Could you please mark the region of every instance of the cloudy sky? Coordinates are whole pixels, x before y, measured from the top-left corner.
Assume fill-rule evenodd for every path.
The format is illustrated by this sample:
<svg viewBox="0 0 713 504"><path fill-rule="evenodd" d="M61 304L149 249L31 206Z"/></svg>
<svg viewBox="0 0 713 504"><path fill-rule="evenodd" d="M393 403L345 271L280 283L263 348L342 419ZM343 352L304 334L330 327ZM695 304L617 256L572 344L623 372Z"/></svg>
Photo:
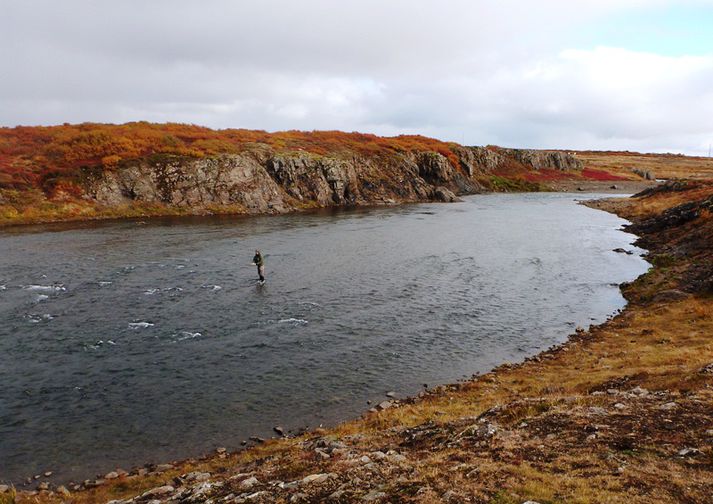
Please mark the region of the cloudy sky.
<svg viewBox="0 0 713 504"><path fill-rule="evenodd" d="M237 127L274 130L295 129L334 129L385 134L418 133L463 143L541 148L610 149L706 154L713 139L713 0L497 0L0 0L0 126L93 122L121 122L137 120L187 122L218 128Z"/></svg>

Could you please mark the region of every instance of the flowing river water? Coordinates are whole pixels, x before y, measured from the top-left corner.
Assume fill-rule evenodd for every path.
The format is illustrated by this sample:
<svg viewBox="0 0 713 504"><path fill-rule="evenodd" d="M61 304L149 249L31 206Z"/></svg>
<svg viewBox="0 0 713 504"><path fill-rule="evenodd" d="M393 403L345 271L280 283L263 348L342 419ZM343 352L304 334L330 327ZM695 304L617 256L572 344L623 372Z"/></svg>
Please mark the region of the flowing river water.
<svg viewBox="0 0 713 504"><path fill-rule="evenodd" d="M574 194L475 195L458 204L433 204L250 218L226 217L161 219L5 229L0 237L0 481L16 481L51 469L57 481L87 478L113 469L198 455L220 446L236 449L249 435L269 436L274 425L289 429L333 423L359 414L391 389L401 395L415 394L425 384L449 383L507 361L516 361L562 341L577 327L601 322L626 304L616 284L634 279L649 267L616 216L577 205ZM251 261L256 247L266 256L267 283L259 287ZM614 252L618 246L636 251L632 256Z"/></svg>

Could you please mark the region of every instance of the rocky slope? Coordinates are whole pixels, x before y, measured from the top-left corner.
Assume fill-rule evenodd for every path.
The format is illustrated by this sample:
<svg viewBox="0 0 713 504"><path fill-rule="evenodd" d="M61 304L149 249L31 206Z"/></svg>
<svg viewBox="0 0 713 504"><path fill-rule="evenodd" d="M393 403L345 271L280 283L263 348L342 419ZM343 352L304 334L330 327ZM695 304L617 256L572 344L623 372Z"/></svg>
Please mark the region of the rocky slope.
<svg viewBox="0 0 713 504"><path fill-rule="evenodd" d="M602 326L578 329L569 342L514 365L507 364L467 382L424 390L418 397L401 400L389 398L359 419L328 430L318 430L293 438L258 440L250 450L229 453L221 449L213 456L125 472L115 471L98 480L57 489L18 493L18 502L113 502L121 504L218 502L235 503L361 502L544 503L707 503L713 493L713 300L709 282L713 260L713 215L710 210L713 184L672 184L628 200L616 199L595 204L631 219L649 250L654 269L622 288L630 303L624 312Z"/></svg>
<svg viewBox="0 0 713 504"><path fill-rule="evenodd" d="M460 165L455 167L443 154L427 151L411 152L385 159L362 156L318 156L302 152L283 154L265 149L201 159L164 156L127 162L121 169L96 173L85 171L83 189L91 199L104 206L116 206L133 202L156 203L172 207L185 207L198 211L218 206L237 206L249 213L283 212L301 208L392 203L397 202L434 200L453 201L457 195L483 192L489 189L488 176L496 173L501 166L517 163L525 170L555 169L565 171L581 170L581 163L570 154L512 150L500 152L479 147L454 149Z"/></svg>

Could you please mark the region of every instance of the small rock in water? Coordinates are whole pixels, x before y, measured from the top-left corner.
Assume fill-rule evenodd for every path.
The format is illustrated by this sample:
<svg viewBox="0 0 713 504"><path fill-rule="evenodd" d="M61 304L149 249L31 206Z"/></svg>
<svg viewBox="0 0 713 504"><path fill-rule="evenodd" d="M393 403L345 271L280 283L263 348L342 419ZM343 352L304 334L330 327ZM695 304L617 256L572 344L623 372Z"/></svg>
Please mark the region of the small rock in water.
<svg viewBox="0 0 713 504"><path fill-rule="evenodd" d="M44 474L45 477L49 477L52 476L53 472L51 471L46 471Z"/></svg>
<svg viewBox="0 0 713 504"><path fill-rule="evenodd" d="M385 410L391 408L393 404L392 403L391 401L383 401L377 405L377 408L381 410Z"/></svg>
<svg viewBox="0 0 713 504"><path fill-rule="evenodd" d="M119 475L116 471L112 471L104 475L104 479L109 480L115 479L119 477Z"/></svg>
<svg viewBox="0 0 713 504"><path fill-rule="evenodd" d="M390 391L385 394L385 396L391 398L396 398L396 393L394 391Z"/></svg>
<svg viewBox="0 0 713 504"><path fill-rule="evenodd" d="M273 427L273 429L278 435L284 437L285 435L284 429L280 426L277 426Z"/></svg>

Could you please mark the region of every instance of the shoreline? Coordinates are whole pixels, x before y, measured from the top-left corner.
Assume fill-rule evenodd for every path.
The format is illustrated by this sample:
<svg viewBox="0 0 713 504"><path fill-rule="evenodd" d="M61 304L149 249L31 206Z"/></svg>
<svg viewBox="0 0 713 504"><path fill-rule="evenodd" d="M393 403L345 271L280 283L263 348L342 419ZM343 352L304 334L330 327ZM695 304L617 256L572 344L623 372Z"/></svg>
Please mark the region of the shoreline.
<svg viewBox="0 0 713 504"><path fill-rule="evenodd" d="M59 218L40 218L30 221L8 222L0 222L0 232L11 230L20 230L36 226L77 226L106 223L136 222L138 224L159 219L182 219L219 217L228 218L243 218L277 216L293 214L307 214L315 212L323 212L378 208L388 208L410 204L433 203L444 202L439 200L375 200L366 204L318 206L306 208L291 208L286 210L266 212L256 211L237 211L228 207L209 209L205 208L192 213L176 207L158 207L146 209L149 213L132 213L143 211L139 208L126 208L124 212L120 209L108 209L106 214L67 216ZM618 181L563 180L549 183L540 192L574 193L633 194L647 188L655 186L657 182L628 180ZM480 194L496 194L502 191L488 191L457 194L456 197L470 196Z"/></svg>
<svg viewBox="0 0 713 504"><path fill-rule="evenodd" d="M329 429L318 429L293 439L269 440L252 449L183 461L174 466L135 475L120 475L91 489L71 494L82 502L94 502L93 497L138 495L147 490L165 489L142 497L166 498L180 487L195 494L197 487L216 480L209 488L218 493L230 489L236 498L238 502L274 502L266 499L300 499L334 496L335 502L348 502L362 490L376 501L393 494L388 482L391 476L420 482L407 497L414 502L444 502L460 495L443 496L454 489L438 491L438 483L453 486L453 482L440 476L451 471L441 466L440 452L461 459L455 465L466 465L469 471L453 475L462 487L467 487L468 475L477 469L481 488L467 493L478 502L490 502L500 494L492 491L495 476L506 466L516 473L546 475L563 482L538 466L560 452L588 459L603 439L609 456L588 468L611 485L621 481L635 462L618 460L640 449L650 457L656 450L644 445L636 436L630 436L636 410L644 418L674 409L680 418L702 419L713 407L713 393L702 388L692 399L689 379L687 392L667 388L655 389L651 385L670 385L675 368L658 377L649 372L617 372L617 359L630 363L623 369L633 371L641 367L628 353L641 343L656 350L659 345L671 345L672 339L659 334L671 328L653 321L674 320L674 328L690 319L710 328L711 299L679 291L675 294L655 283L665 267L656 261L659 246L647 254L654 259L654 268L621 289L628 302L620 314L605 323L575 332L563 343L515 364L504 364L472 380L438 387L384 407ZM700 457L706 452L700 447L684 446L671 455L709 475L712 468ZM632 220L632 228L644 222L640 215L623 215L630 200L598 201L588 205ZM549 489L524 486L517 490L519 498L548 498ZM377 472L382 486L375 489L351 482ZM17 498L43 497L42 502L56 502L59 494L21 492ZM630 502L638 500L620 487L613 493L600 494ZM694 476L691 497L711 487ZM695 360L713 357L713 350L705 341ZM661 428L649 426L649 431L674 436L679 434L662 423ZM531 454L513 447L513 439L540 454L532 460ZM110 494L114 479L124 483L118 494ZM540 426L534 440L527 435L531 424ZM599 381L580 371L586 365ZM286 480L297 477L295 486L287 488ZM423 479L422 473L430 471L439 476ZM570 491L584 493L580 483ZM584 451L571 449L573 440ZM696 423L702 439L706 430ZM675 280L682 274L678 271L667 280ZM295 466L304 453L310 456ZM186 475L199 472L198 480ZM637 242L652 239L639 235ZM265 484L269 475L279 477ZM655 354L665 362L668 356ZM669 465L663 471L677 469Z"/></svg>

